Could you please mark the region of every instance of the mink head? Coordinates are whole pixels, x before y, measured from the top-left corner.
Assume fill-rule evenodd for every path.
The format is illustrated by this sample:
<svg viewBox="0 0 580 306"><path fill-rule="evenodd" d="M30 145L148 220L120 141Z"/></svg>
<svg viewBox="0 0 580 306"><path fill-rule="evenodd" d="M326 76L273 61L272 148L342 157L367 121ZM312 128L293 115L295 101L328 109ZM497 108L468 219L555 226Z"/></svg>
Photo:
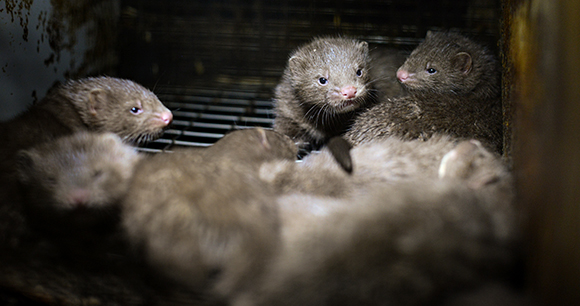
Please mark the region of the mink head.
<svg viewBox="0 0 580 306"><path fill-rule="evenodd" d="M124 141L132 143L141 143L156 139L160 136L172 121L173 117L171 112L161 103L155 94L137 83L129 80L107 77L98 77L67 81L63 86L61 92L77 109L84 123L91 131L104 132L112 132L120 136Z"/></svg>
<svg viewBox="0 0 580 306"><path fill-rule="evenodd" d="M342 113L354 110L369 101L369 85L370 79L369 68L369 52L367 43L353 39L341 38L317 38L308 44L296 50L290 57L286 71L289 77L295 95L301 104L312 112L322 109L331 113Z"/></svg>
<svg viewBox="0 0 580 306"><path fill-rule="evenodd" d="M397 72L397 76L402 85L410 92L419 92L462 95L468 95L472 94L482 98L489 97L495 97L499 94L500 84L499 72L495 58L482 46L459 34L447 32L428 32L426 38L410 55Z"/></svg>
<svg viewBox="0 0 580 306"><path fill-rule="evenodd" d="M63 217L68 216L82 216L98 214L116 205L126 191L135 166L140 157L134 148L124 144L117 135L110 133L94 133L83 132L42 144L34 148L19 152L18 163L19 178L28 199L28 209L39 215ZM62 219L56 218L53 222L60 222Z"/></svg>

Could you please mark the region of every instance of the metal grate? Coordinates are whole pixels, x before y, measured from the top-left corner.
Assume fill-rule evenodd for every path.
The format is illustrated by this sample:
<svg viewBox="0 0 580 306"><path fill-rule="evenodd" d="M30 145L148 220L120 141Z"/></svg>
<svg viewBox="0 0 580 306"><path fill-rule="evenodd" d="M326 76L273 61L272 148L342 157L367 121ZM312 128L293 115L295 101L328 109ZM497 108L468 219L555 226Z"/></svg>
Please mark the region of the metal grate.
<svg viewBox="0 0 580 306"><path fill-rule="evenodd" d="M156 93L160 99L173 112L174 118L172 125L160 139L141 146L142 151L152 152L167 151L177 146L198 147L206 147L212 144L229 131L243 128L256 127L271 128L273 122L272 107L272 101L270 97L253 92L230 91L202 89L193 90L185 88L177 88L166 87L157 89Z"/></svg>

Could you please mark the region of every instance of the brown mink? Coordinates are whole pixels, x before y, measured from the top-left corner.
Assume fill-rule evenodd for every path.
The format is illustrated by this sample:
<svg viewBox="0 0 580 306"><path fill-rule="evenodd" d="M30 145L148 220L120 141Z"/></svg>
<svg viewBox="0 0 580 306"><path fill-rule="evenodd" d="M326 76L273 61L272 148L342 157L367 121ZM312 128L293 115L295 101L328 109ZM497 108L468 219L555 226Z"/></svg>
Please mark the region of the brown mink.
<svg viewBox="0 0 580 306"><path fill-rule="evenodd" d="M15 118L0 124L0 140L7 146L1 155L2 159L11 158L16 151L27 148L36 144L80 131L111 132L118 134L126 143L140 143L158 138L172 121L172 113L159 100L155 94L133 81L109 77L96 77L76 80L70 80L54 88L39 102Z"/></svg>
<svg viewBox="0 0 580 306"><path fill-rule="evenodd" d="M428 138L434 133L442 133L463 139L476 138L499 153L502 147L502 115L500 95L500 76L498 63L492 53L484 47L459 34L448 32L428 32L425 39L411 54L397 72L398 79L409 94L402 97L382 99L379 103L360 114L344 137L354 145L380 138L395 136L410 138Z"/></svg>
<svg viewBox="0 0 580 306"><path fill-rule="evenodd" d="M16 157L19 180L22 184L24 215L33 231L16 249L0 252L0 283L1 291L28 298L36 303L22 303L27 305L179 305L186 299L192 303L201 299L197 295L153 272L130 252L120 224L121 202L128 190L132 173L148 155L139 153L135 148L123 142L119 136L113 133L78 132L19 152Z"/></svg>
<svg viewBox="0 0 580 306"><path fill-rule="evenodd" d="M120 218L120 200L128 189L133 170L141 158L136 149L123 143L120 137L112 133L100 133L80 132L72 135L59 138L19 152L17 156L17 171L23 194L23 209L31 227L44 234L53 235L59 240L72 236L84 239L90 234L112 232Z"/></svg>
<svg viewBox="0 0 580 306"><path fill-rule="evenodd" d="M129 238L146 262L162 274L191 288L215 294L219 297L234 295L242 288L251 285L279 243L277 206L271 189L256 176L261 163L277 159L295 160L297 150L290 138L276 132L259 128L231 131L209 148L202 150L181 149L173 152L154 155L144 161L136 171L124 203L123 224Z"/></svg>
<svg viewBox="0 0 580 306"><path fill-rule="evenodd" d="M322 37L316 39L292 52L282 78L275 91L275 112L274 130L287 135L298 143L310 143L314 148L319 147L332 137L342 134L350 121L358 110L374 101L374 95L371 84L369 49L366 42L353 39L341 38Z"/></svg>
<svg viewBox="0 0 580 306"><path fill-rule="evenodd" d="M249 290L231 303L236 306L255 305L415 305L436 304L447 296L494 279L503 280L507 278L514 259L514 243L518 236L513 204L514 192L511 175L498 156L485 151L481 145L469 141L459 144L445 163L442 177L367 186L364 193L359 193L354 197L330 197L297 192L285 194L278 199L282 225L282 243L274 261L267 266L264 278Z"/></svg>

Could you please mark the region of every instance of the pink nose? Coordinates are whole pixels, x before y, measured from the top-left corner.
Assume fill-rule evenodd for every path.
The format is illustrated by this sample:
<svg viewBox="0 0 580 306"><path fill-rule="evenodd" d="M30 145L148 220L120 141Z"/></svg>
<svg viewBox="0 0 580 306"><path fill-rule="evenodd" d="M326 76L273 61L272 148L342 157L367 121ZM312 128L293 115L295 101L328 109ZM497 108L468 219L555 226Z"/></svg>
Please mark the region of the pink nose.
<svg viewBox="0 0 580 306"><path fill-rule="evenodd" d="M355 98L357 91L356 87L352 86L348 86L346 87L341 89L341 93L344 98L347 99Z"/></svg>
<svg viewBox="0 0 580 306"><path fill-rule="evenodd" d="M71 205L75 208L85 208L86 205L90 198L90 193L88 190L82 189L78 189L70 192L68 200Z"/></svg>
<svg viewBox="0 0 580 306"><path fill-rule="evenodd" d="M162 122L166 125L168 125L172 122L173 116L171 112L169 111L161 114L161 118Z"/></svg>
<svg viewBox="0 0 580 306"><path fill-rule="evenodd" d="M400 70L400 68L397 72L397 79L398 77L399 81L404 82L409 78L409 73L405 70Z"/></svg>

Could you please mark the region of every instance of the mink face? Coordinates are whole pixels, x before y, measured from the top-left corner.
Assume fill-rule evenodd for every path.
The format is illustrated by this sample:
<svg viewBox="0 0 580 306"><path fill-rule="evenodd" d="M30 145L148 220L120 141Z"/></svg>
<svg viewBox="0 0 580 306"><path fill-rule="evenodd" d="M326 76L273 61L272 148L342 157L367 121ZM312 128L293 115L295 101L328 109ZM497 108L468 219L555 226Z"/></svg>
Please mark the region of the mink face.
<svg viewBox="0 0 580 306"><path fill-rule="evenodd" d="M70 80L52 89L43 100L12 120L0 124L0 140L7 145L4 150L0 151L0 168L13 172L12 161L17 151L64 136L83 131L100 132L111 132L120 136L124 142L132 144L145 142L158 138L170 124L173 118L172 114L151 91L136 83L129 80L107 77L98 77Z"/></svg>
<svg viewBox="0 0 580 306"><path fill-rule="evenodd" d="M71 136L60 138L52 142L48 142L34 148L20 152L17 159L19 175L25 195L25 210L32 219L31 224L40 228L58 232L72 232L97 226L114 217L118 202L127 190L129 181L135 165L140 158L134 148L123 144L118 136L111 133L100 134L78 133Z"/></svg>
<svg viewBox="0 0 580 306"><path fill-rule="evenodd" d="M335 39L319 39L295 52L290 59L288 65L292 86L299 101L325 110L331 113L339 113L351 111L362 105L368 94L367 84L369 80L368 65L368 43L337 38Z"/></svg>
<svg viewBox="0 0 580 306"><path fill-rule="evenodd" d="M310 43L297 49L291 56L281 81L276 89L275 100L276 104L275 108L276 118L274 124L274 129L294 139L317 143L326 140L343 132L345 125L357 109L373 100L373 96L370 87L371 77L369 71L368 43L351 39L341 38L317 38Z"/></svg>
<svg viewBox="0 0 580 306"><path fill-rule="evenodd" d="M428 32L425 41L414 50L397 72L397 77L402 85L410 92L422 92L444 94L464 95L474 93L480 98L497 96L499 92L499 76L497 64L493 56L483 47L465 37L458 34L446 32Z"/></svg>

